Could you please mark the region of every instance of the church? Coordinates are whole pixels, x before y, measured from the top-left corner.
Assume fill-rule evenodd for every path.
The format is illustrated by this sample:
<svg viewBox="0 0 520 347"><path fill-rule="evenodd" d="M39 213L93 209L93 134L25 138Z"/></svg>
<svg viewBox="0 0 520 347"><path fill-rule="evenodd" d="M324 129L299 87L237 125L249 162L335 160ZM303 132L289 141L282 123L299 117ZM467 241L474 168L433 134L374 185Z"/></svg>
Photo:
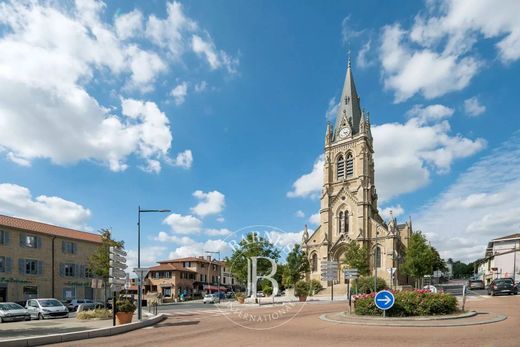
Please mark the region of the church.
<svg viewBox="0 0 520 347"><path fill-rule="evenodd" d="M310 234L306 225L302 239L302 247L308 256L311 269L308 279L321 280L320 265L322 261L332 260L340 262L340 269L335 283L344 283L343 262L346 245L352 240L368 250L369 257L368 261L371 275L377 274L393 287L406 282L406 276L402 275L399 269L404 259L404 255L412 229L411 220L399 225L393 215L388 222L383 219L378 212L377 201L378 197L375 185L374 152L369 115L361 106L360 98L357 94L349 58L346 76L334 127L328 122L325 136L323 185L320 197L320 226ZM327 287L328 282L322 281L323 286ZM394 276L390 275L392 271L396 272Z"/></svg>

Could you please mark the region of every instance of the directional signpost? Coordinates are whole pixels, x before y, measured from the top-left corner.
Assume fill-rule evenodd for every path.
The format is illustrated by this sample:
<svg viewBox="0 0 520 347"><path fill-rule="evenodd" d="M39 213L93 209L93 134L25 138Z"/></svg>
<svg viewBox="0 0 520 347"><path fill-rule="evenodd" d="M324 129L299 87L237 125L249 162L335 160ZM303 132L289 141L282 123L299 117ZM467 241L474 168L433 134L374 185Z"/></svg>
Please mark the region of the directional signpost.
<svg viewBox="0 0 520 347"><path fill-rule="evenodd" d="M336 261L322 261L321 266L321 279L325 281L332 281L331 294L331 301L333 301L333 290L334 282L337 278L337 275L339 267L339 263Z"/></svg>
<svg viewBox="0 0 520 347"><path fill-rule="evenodd" d="M125 285L126 279L126 274L124 270L127 268L126 259L127 253L120 248L111 246L109 249L109 282L113 291L112 307L113 317L113 325L115 326L116 301L117 292L121 290L121 287Z"/></svg>
<svg viewBox="0 0 520 347"><path fill-rule="evenodd" d="M395 302L395 299L394 294L387 290L383 290L378 292L374 298L374 300L376 307L382 310L383 310L383 317L385 317L385 312L393 306Z"/></svg>
<svg viewBox="0 0 520 347"><path fill-rule="evenodd" d="M347 282L347 292L349 304L349 313L351 313L351 300L350 281L352 279L357 279L359 276L359 272L357 268L348 268L344 269L344 275L345 279Z"/></svg>

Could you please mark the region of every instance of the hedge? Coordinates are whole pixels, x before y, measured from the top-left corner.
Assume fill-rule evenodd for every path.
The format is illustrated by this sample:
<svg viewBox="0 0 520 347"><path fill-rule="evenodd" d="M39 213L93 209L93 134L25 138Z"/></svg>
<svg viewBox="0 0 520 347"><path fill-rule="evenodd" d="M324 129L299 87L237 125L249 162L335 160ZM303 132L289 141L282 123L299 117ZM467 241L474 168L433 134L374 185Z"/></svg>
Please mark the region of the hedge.
<svg viewBox="0 0 520 347"><path fill-rule="evenodd" d="M396 317L416 316L437 315L444 315L453 313L457 311L457 299L453 296L449 294L439 293L433 293L427 290L418 290L414 291L405 291L393 292L395 297L395 302L392 308L386 311L386 315ZM375 293L371 293L354 296L354 300L355 313L359 315L381 315L382 311L375 306L374 299Z"/></svg>

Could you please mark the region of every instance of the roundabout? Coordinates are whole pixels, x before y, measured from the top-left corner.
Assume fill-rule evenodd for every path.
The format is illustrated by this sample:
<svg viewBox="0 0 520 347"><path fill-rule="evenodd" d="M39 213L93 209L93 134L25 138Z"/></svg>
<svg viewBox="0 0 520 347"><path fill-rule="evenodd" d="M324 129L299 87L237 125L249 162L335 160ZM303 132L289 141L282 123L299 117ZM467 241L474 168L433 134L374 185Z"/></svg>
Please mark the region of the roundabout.
<svg viewBox="0 0 520 347"><path fill-rule="evenodd" d="M398 317L361 316L344 312L327 313L320 316L321 320L333 323L342 324L372 326L407 327L455 327L488 324L500 322L506 320L507 316L500 314L489 312L468 311L461 313L448 315L430 316Z"/></svg>

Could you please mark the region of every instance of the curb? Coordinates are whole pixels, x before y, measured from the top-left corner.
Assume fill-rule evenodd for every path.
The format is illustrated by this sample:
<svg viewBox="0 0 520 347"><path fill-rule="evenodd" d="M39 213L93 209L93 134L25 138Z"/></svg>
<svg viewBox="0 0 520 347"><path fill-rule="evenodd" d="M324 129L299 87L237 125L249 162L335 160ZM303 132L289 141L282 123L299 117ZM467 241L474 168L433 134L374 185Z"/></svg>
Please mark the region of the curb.
<svg viewBox="0 0 520 347"><path fill-rule="evenodd" d="M475 311L468 311L460 314L454 315L453 314L449 315L427 316L405 317L389 317L365 316L360 316L350 315L350 319L356 319L359 321L365 321L367 322L374 321L397 322L430 321L449 320L467 318L476 316L479 313ZM346 319L349 319L349 316L344 313L339 314Z"/></svg>
<svg viewBox="0 0 520 347"><path fill-rule="evenodd" d="M167 318L165 314L160 314L152 318L132 323L117 326L74 332L25 338L4 340L5 341L0 341L0 346L10 346L14 347L23 346L35 346L73 341L91 338L109 336L115 335L135 330L155 324Z"/></svg>

